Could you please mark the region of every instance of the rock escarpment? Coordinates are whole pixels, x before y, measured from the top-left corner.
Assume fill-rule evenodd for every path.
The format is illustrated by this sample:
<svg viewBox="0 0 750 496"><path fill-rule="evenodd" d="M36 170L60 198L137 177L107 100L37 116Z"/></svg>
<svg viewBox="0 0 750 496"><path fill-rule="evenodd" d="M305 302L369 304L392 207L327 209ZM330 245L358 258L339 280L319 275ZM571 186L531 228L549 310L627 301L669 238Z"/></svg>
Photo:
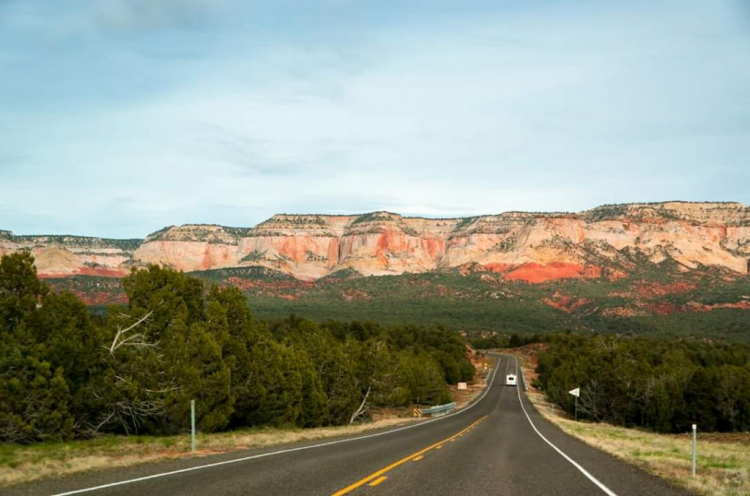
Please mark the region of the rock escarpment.
<svg viewBox="0 0 750 496"><path fill-rule="evenodd" d="M367 276L443 270L487 270L502 273L506 279L536 282L569 277L621 277L641 261L675 263L682 271L704 266L718 266L744 275L750 258L750 207L737 203L669 203L609 205L578 213L531 213L515 212L459 219L410 218L387 212L348 216L312 215L277 215L253 228L232 228L213 225L187 225L169 227L148 236L145 240L111 240L65 236L16 236L0 230L0 254L28 248L35 255L39 273L50 278L79 274L121 276L134 267L154 263L189 271L236 267L259 266L277 270L301 279L317 279L348 268Z"/></svg>
<svg viewBox="0 0 750 496"><path fill-rule="evenodd" d="M62 277L76 275L95 275L109 277L122 277L128 273L133 263L135 252L142 243L141 239L119 240L74 236L16 236L8 231L0 231L0 256L20 250L30 251L34 256L38 274L42 277Z"/></svg>

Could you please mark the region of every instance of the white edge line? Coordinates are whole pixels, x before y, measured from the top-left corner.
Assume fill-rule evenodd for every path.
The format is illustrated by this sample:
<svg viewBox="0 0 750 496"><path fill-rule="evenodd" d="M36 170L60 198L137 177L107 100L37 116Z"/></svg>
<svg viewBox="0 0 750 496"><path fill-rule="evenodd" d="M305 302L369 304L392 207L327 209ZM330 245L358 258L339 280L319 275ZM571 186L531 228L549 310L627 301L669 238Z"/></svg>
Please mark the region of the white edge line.
<svg viewBox="0 0 750 496"><path fill-rule="evenodd" d="M546 438L537 428L534 424L524 406L520 393L520 389L518 389L518 398L524 413L530 424L534 430L543 440L576 468L605 493L609 496L617 496L616 494L587 471L582 466L576 462ZM517 373L518 371L518 361L516 357L514 357L516 364Z"/></svg>
<svg viewBox="0 0 750 496"><path fill-rule="evenodd" d="M451 414L446 415L423 422L383 432L357 437L339 440L313 445L293 448L255 455L198 466L167 472L155 474L138 478L115 482L98 486L54 494L53 496L65 496L95 491L108 488L187 472L220 466L255 459L287 453L317 448L365 439L376 437L402 431L413 428L422 426L454 416L466 412L482 401L489 391L495 379L499 363L498 363L492 373L492 377L481 396L475 401L467 407Z"/></svg>

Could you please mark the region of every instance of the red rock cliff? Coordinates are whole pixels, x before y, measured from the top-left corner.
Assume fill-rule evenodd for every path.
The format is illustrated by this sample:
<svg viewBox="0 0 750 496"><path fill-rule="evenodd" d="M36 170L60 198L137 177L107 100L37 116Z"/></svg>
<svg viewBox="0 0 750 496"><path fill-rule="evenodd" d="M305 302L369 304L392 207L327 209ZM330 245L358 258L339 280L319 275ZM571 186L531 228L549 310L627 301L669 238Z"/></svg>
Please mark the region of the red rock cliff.
<svg viewBox="0 0 750 496"><path fill-rule="evenodd" d="M282 271L302 279L314 279L351 267L366 276L430 271L471 265L503 273L507 279L537 282L564 277L616 277L628 269L625 254L642 256L654 263L673 258L685 271L700 265L715 265L745 274L750 256L750 208L739 203L701 203L671 202L654 204L609 205L578 213L508 213L461 219L409 218L386 212L349 216L305 215L277 215L253 228L231 228L209 225L188 225L166 228L142 240L116 241L93 238L16 236L0 230L0 254L28 248L36 255L39 274L50 276L89 274L120 276L133 266L157 263L188 271L247 266L262 266Z"/></svg>

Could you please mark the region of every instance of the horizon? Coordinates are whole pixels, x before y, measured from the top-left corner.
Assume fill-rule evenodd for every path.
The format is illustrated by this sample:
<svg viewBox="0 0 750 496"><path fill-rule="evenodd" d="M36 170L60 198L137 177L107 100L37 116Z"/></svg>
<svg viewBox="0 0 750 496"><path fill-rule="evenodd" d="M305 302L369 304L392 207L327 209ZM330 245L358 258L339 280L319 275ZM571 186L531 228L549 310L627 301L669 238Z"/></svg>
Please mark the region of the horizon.
<svg viewBox="0 0 750 496"><path fill-rule="evenodd" d="M193 226L212 226L231 229L253 229L277 216L331 217L358 217L380 213L394 215L406 219L447 220L458 220L515 214L552 215L577 215L601 208L613 206L639 206L664 205L673 203L696 204L712 204L721 205L738 204L747 209L749 207L742 202L729 200L725 201L702 201L666 200L664 201L620 203L598 205L581 211L541 211L509 210L501 212L480 214L472 216L456 217L439 217L406 215L395 212L380 210L348 214L310 213L277 213L253 225L228 225L216 223L198 223L168 224L143 236L135 237L115 237L67 233L20 233L0 227L0 232L7 232L16 237L60 237L87 238L122 241L144 240L150 236L168 229Z"/></svg>
<svg viewBox="0 0 750 496"><path fill-rule="evenodd" d="M362 212L392 211L408 217L467 218L498 211L579 212L607 204L660 202L662 198L750 202L750 63L750 9L740 0L650 2L639 0L620 5L583 0L565 3L470 0L459 5L446 1L368 2L290 0L249 4L236 0L82 0L58 4L39 0L6 0L0 6L0 172L0 226L15 233L70 233L112 239L138 239L167 225L202 224L255 226L278 212L327 212L331 215L358 215Z"/></svg>

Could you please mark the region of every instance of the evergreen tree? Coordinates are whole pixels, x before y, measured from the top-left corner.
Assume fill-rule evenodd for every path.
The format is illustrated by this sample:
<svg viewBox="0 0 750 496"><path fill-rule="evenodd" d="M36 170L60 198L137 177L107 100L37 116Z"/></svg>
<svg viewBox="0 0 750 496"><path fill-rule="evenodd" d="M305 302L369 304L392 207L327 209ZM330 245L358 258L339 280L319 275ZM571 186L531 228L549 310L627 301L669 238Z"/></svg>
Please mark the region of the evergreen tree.
<svg viewBox="0 0 750 496"><path fill-rule="evenodd" d="M49 291L45 284L37 280L33 257L25 252L2 257L0 266L0 441L25 442L70 438L73 433L74 420L69 411L70 395L63 368L49 361L47 354L47 347L43 339L47 333L40 312L43 300Z"/></svg>

